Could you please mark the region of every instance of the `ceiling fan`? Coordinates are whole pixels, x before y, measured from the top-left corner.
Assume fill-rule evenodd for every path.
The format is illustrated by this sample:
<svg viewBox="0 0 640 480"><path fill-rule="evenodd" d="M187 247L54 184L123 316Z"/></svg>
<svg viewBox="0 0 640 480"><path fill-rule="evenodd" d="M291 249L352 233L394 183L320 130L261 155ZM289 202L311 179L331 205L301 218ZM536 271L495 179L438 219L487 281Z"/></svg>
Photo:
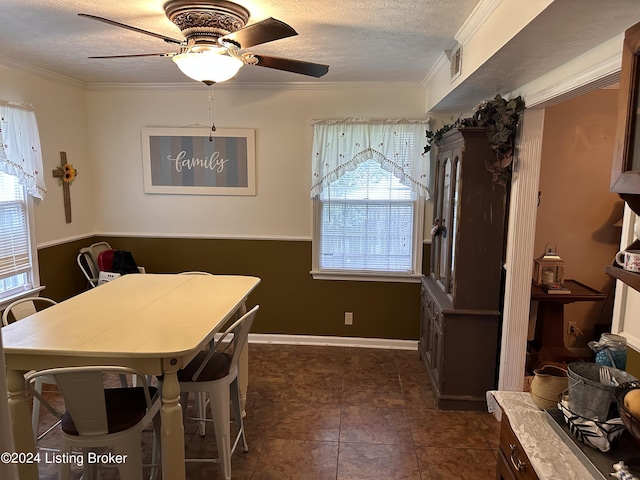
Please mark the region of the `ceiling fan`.
<svg viewBox="0 0 640 480"><path fill-rule="evenodd" d="M164 4L165 15L183 32L184 40L179 40L101 17L82 13L77 15L161 39L167 43L178 45L180 51L147 54L94 56L88 58L119 58L153 56L170 57L187 76L209 85L227 80L233 77L243 65L253 65L291 72L318 78L326 74L330 68L325 65L241 51L254 46L297 35L294 29L282 21L271 18L246 26L250 13L246 8L227 0L170 0Z"/></svg>

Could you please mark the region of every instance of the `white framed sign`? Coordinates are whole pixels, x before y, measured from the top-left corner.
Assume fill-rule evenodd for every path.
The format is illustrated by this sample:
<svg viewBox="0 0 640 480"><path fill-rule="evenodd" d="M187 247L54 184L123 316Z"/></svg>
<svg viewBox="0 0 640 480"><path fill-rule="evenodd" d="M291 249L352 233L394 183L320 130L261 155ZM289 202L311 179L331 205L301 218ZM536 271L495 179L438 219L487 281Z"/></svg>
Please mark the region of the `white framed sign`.
<svg viewBox="0 0 640 480"><path fill-rule="evenodd" d="M253 129L217 129L214 133L208 128L142 128L142 137L144 188L145 193L160 194L231 195L255 195L255 133Z"/></svg>

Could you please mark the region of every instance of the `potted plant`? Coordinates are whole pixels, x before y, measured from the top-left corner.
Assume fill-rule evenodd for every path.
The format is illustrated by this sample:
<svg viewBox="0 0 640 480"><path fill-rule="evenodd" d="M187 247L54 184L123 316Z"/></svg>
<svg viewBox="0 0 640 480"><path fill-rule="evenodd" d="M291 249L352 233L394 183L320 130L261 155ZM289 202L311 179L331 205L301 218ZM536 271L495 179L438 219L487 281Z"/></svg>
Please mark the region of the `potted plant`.
<svg viewBox="0 0 640 480"><path fill-rule="evenodd" d="M486 127L487 135L491 148L496 152L496 159L491 162L485 162L486 169L491 173L494 183L504 186L510 184L516 130L520 119L520 113L526 108L521 96L507 101L499 94L492 100L483 102L476 107L473 117L462 119L458 118L454 123L445 125L435 132L426 130L427 144L424 150L427 154L433 144L442 138L445 133L453 128L468 127Z"/></svg>

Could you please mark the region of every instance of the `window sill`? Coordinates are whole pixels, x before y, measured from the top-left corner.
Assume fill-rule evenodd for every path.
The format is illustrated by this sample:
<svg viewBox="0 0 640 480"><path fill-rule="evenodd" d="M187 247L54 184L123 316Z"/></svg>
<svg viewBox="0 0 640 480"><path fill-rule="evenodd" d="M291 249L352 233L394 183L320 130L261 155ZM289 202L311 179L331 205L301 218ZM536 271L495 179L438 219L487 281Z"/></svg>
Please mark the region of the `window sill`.
<svg viewBox="0 0 640 480"><path fill-rule="evenodd" d="M35 287L29 290L18 293L10 296L1 300L0 301L0 311L4 310L10 304L19 299L37 295L47 287L41 286Z"/></svg>
<svg viewBox="0 0 640 480"><path fill-rule="evenodd" d="M421 274L386 273L368 272L325 271L310 271L311 274L314 280L368 281L379 282L406 283L420 283L422 278Z"/></svg>

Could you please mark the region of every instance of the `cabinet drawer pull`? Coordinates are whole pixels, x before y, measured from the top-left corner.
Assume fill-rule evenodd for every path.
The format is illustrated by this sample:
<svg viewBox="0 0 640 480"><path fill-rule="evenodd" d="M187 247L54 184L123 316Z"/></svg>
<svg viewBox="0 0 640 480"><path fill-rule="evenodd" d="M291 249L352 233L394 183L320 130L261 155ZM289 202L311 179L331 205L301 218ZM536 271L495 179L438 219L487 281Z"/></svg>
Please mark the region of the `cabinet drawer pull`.
<svg viewBox="0 0 640 480"><path fill-rule="evenodd" d="M511 453L510 458L511 462L513 466L516 470L518 472L524 472L526 469L527 464L518 458L515 458L518 456L517 451L517 446L514 444L510 444Z"/></svg>

